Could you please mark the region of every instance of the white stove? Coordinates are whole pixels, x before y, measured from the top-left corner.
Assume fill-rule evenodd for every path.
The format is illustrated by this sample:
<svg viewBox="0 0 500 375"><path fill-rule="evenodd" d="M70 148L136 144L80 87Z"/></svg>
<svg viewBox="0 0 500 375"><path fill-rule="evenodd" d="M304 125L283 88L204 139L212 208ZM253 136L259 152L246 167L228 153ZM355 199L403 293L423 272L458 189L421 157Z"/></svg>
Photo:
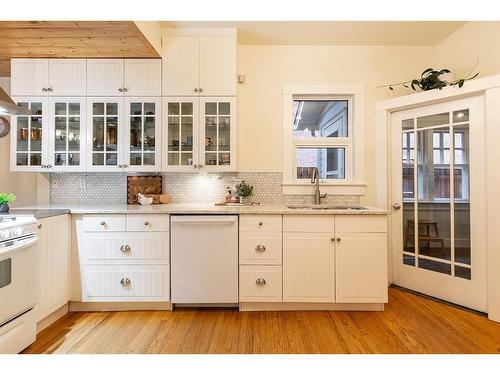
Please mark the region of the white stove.
<svg viewBox="0 0 500 375"><path fill-rule="evenodd" d="M32 343L36 337L36 320L34 309L37 302L37 253L38 231L36 219L30 215L0 215L0 354L9 353L18 353Z"/></svg>

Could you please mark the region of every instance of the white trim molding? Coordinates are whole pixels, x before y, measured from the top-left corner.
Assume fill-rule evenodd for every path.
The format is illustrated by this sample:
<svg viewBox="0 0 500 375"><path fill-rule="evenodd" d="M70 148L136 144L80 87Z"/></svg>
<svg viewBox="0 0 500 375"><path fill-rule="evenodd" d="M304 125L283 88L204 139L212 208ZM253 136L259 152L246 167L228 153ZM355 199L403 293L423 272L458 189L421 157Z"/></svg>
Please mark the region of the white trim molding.
<svg viewBox="0 0 500 375"><path fill-rule="evenodd" d="M340 195L363 195L367 192L364 179L364 86L360 84L314 85L293 85L283 85L283 177L282 190L283 194L314 194L315 187L307 181L302 182L295 179L294 162L294 142L291 127L293 120L293 102L294 98L306 97L312 99L345 99L349 101L348 112L349 130L345 170L345 180L321 180L321 190L326 193ZM303 142L311 146L342 146L347 141L333 138L326 144L324 140L304 139Z"/></svg>
<svg viewBox="0 0 500 375"><path fill-rule="evenodd" d="M409 109L422 107L459 99L476 96L480 98L484 105L485 136L486 182L485 188L487 205L485 214L486 222L477 224L486 226L486 240L488 268L487 272L488 318L500 322L500 233L498 229L500 225L500 197L497 191L500 184L500 175L498 171L498 160L500 160L500 126L500 74L482 78L467 81L462 88L454 87L447 87L440 90L427 91L390 99L378 102L376 106L377 138L376 164L377 176L376 184L377 192L377 207L384 208L391 210L391 189L390 146L389 138L391 118L393 113Z"/></svg>

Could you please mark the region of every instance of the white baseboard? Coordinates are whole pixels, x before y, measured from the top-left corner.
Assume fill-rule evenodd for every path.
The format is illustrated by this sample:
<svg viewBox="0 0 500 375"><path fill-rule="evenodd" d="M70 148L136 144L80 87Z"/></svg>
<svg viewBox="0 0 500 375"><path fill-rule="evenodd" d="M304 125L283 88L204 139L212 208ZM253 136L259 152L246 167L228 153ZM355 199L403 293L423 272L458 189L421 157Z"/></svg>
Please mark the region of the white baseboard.
<svg viewBox="0 0 500 375"><path fill-rule="evenodd" d="M127 311L150 310L171 310L171 302L91 302L71 301L70 304L69 310L73 312L82 311L80 312L103 311Z"/></svg>
<svg viewBox="0 0 500 375"><path fill-rule="evenodd" d="M37 333L41 332L43 330L65 315L68 314L69 310L69 304L65 304L64 306L60 307L60 308L41 320L37 322Z"/></svg>

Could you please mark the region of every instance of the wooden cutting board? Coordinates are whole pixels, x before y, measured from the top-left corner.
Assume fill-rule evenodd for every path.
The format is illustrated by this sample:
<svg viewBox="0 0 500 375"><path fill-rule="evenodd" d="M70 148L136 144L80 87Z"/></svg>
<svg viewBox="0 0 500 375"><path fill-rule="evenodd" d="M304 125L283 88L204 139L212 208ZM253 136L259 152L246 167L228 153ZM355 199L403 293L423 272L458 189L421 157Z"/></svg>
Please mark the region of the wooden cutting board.
<svg viewBox="0 0 500 375"><path fill-rule="evenodd" d="M154 195L162 195L162 176L127 176L127 204L138 204L137 194L141 193L147 196Z"/></svg>

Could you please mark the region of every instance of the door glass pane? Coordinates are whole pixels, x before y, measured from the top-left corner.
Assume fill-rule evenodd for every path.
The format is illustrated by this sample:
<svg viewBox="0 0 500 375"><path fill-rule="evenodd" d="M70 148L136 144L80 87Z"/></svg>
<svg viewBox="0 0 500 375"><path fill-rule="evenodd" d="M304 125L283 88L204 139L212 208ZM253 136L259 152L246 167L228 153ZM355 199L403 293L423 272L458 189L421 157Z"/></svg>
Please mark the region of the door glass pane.
<svg viewBox="0 0 500 375"><path fill-rule="evenodd" d="M189 102L185 102L181 103L181 114L184 116L192 116L193 114L193 103Z"/></svg>
<svg viewBox="0 0 500 375"><path fill-rule="evenodd" d="M79 116L80 114L80 103L69 103L68 106L68 115L73 116Z"/></svg>
<svg viewBox="0 0 500 375"><path fill-rule="evenodd" d="M110 165L112 166L117 165L117 154L115 153L108 153L110 152L106 153L106 165Z"/></svg>
<svg viewBox="0 0 500 375"><path fill-rule="evenodd" d="M130 150L133 151L141 151L142 131L142 118L140 117L131 117L130 122Z"/></svg>
<svg viewBox="0 0 500 375"><path fill-rule="evenodd" d="M106 117L106 151L116 151L117 149L118 134L117 123L117 118L115 117Z"/></svg>
<svg viewBox="0 0 500 375"><path fill-rule="evenodd" d="M154 116L156 112L155 105L155 103L144 103L144 114L148 116Z"/></svg>
<svg viewBox="0 0 500 375"><path fill-rule="evenodd" d="M193 154L188 152L189 153L182 153L181 156L181 164L184 165L193 165Z"/></svg>
<svg viewBox="0 0 500 375"><path fill-rule="evenodd" d="M469 124L455 126L453 129L455 144L455 155L458 153L459 157L455 156L454 167L454 194L455 198L454 213L455 258L455 261L466 264L471 264L471 237L470 206L469 196L470 186L469 159Z"/></svg>
<svg viewBox="0 0 500 375"><path fill-rule="evenodd" d="M96 166L100 166L104 165L104 154L102 153L94 153L92 157L92 165Z"/></svg>
<svg viewBox="0 0 500 375"><path fill-rule="evenodd" d="M217 165L217 153L206 153L205 158L205 164L208 165Z"/></svg>
<svg viewBox="0 0 500 375"><path fill-rule="evenodd" d="M28 164L28 154L26 153L17 153L16 158L16 165L21 166L27 166Z"/></svg>
<svg viewBox="0 0 500 375"><path fill-rule="evenodd" d="M293 117L294 115L293 128L294 136L307 138L314 137L348 137L348 100L294 100L293 107Z"/></svg>
<svg viewBox="0 0 500 375"><path fill-rule="evenodd" d="M80 117L69 117L68 136L68 150L71 151L79 151L80 149Z"/></svg>
<svg viewBox="0 0 500 375"><path fill-rule="evenodd" d="M426 129L418 132L418 166L417 170L418 196L418 222L416 230L419 247L419 254L437 258L451 260L451 217L450 194L450 166L434 161L433 144L434 137L437 133L442 139L443 133L441 130ZM409 224L415 226L414 222L410 221ZM432 263L427 267L432 267ZM420 264L421 259L419 259L419 268Z"/></svg>
<svg viewBox="0 0 500 375"><path fill-rule="evenodd" d="M60 166L66 165L66 154L64 153L56 153L54 157L55 165Z"/></svg>
<svg viewBox="0 0 500 375"><path fill-rule="evenodd" d="M453 123L466 122L470 121L469 120L469 112L468 108L463 110L453 112Z"/></svg>
<svg viewBox="0 0 500 375"><path fill-rule="evenodd" d="M140 116L142 113L142 103L130 103L130 115L135 116Z"/></svg>
<svg viewBox="0 0 500 375"><path fill-rule="evenodd" d="M17 151L28 151L28 144L29 124L28 117L21 116L17 116Z"/></svg>
<svg viewBox="0 0 500 375"><path fill-rule="evenodd" d="M155 154L153 153L144 153L144 160L143 164L147 166L154 166L155 164Z"/></svg>
<svg viewBox="0 0 500 375"><path fill-rule="evenodd" d="M173 153L169 152L168 155L168 165L179 165L179 153Z"/></svg>
<svg viewBox="0 0 500 375"><path fill-rule="evenodd" d="M153 117L147 117L145 118L144 127L144 132L143 147L145 151L154 151L155 149L155 118Z"/></svg>
<svg viewBox="0 0 500 375"><path fill-rule="evenodd" d="M182 117L181 120L181 138L182 136L181 149L183 151L192 151L193 147L193 118L191 117Z"/></svg>
<svg viewBox="0 0 500 375"><path fill-rule="evenodd" d="M206 116L205 121L205 150L208 151L217 151L217 117L215 116Z"/></svg>
<svg viewBox="0 0 500 375"><path fill-rule="evenodd" d="M317 167L320 175L320 179L345 179L345 148L341 147L330 147L312 148L300 147L296 149L296 179L311 179L311 167Z"/></svg>
<svg viewBox="0 0 500 375"><path fill-rule="evenodd" d="M31 153L30 156L30 160L29 164L33 166L40 166L42 161L42 157L41 153Z"/></svg>
<svg viewBox="0 0 500 375"><path fill-rule="evenodd" d="M67 114L66 107L67 107L66 103L55 103L55 115L58 116L64 116Z"/></svg>
<svg viewBox="0 0 500 375"><path fill-rule="evenodd" d="M100 102L96 103L93 103L93 115L96 116L103 116L104 114L104 103Z"/></svg>
<svg viewBox="0 0 500 375"><path fill-rule="evenodd" d="M219 151L229 151L230 149L230 131L231 133L230 124L230 117L228 116L220 116L219 119L219 142L218 140L219 147Z"/></svg>
<svg viewBox="0 0 500 375"><path fill-rule="evenodd" d="M75 166L80 165L80 153L68 153L68 165Z"/></svg>
<svg viewBox="0 0 500 375"><path fill-rule="evenodd" d="M66 132L67 126L66 121L67 117L56 117L55 120L55 151L65 151L66 149L66 142L67 136Z"/></svg>
<svg viewBox="0 0 500 375"><path fill-rule="evenodd" d="M415 152L415 132L402 132L402 198L403 202L402 206L403 242L403 250L406 252L415 253L415 248L414 201L415 192L414 175L415 162L414 158ZM402 130L410 129L414 129L414 120L410 119L402 121ZM415 260L414 256L404 255L403 263L407 265L415 265Z"/></svg>
<svg viewBox="0 0 500 375"><path fill-rule="evenodd" d="M450 120L450 114L451 113L447 112L445 113L437 114L420 117L417 118L417 128L423 128L432 127L436 126L449 124Z"/></svg>
<svg viewBox="0 0 500 375"><path fill-rule="evenodd" d="M217 115L217 103L215 102L209 102L205 103L205 115Z"/></svg>
<svg viewBox="0 0 500 375"><path fill-rule="evenodd" d="M451 275L451 265L449 264L422 258L419 258L418 264L419 268L425 269L449 275Z"/></svg>
<svg viewBox="0 0 500 375"><path fill-rule="evenodd" d="M117 116L118 114L118 104L116 103L115 103L110 102L106 103L106 115L109 116Z"/></svg>
<svg viewBox="0 0 500 375"><path fill-rule="evenodd" d="M471 280L471 270L472 269L459 266L455 266L455 276L461 278Z"/></svg>
<svg viewBox="0 0 500 375"><path fill-rule="evenodd" d="M93 151L104 151L104 121L103 117L94 117L93 120Z"/></svg>
<svg viewBox="0 0 500 375"><path fill-rule="evenodd" d="M180 103L168 103L168 115L180 115Z"/></svg>
<svg viewBox="0 0 500 375"><path fill-rule="evenodd" d="M130 155L130 159L129 161L130 165L141 165L142 163L142 154L140 153L131 153Z"/></svg>

